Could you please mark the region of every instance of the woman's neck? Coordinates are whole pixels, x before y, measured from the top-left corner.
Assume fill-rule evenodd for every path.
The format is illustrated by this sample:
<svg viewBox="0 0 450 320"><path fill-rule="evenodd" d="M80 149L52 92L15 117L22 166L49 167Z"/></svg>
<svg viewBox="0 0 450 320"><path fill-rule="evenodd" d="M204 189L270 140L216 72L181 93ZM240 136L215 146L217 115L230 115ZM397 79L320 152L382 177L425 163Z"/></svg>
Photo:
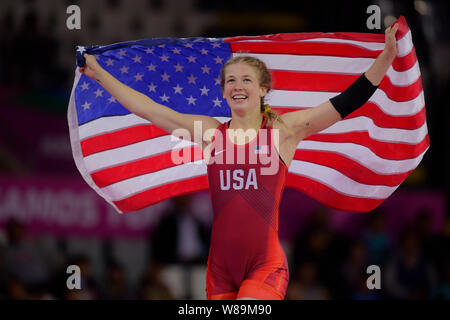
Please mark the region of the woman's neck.
<svg viewBox="0 0 450 320"><path fill-rule="evenodd" d="M235 130L237 129L241 129L245 131L249 129L259 130L262 124L264 118L263 117L259 112L257 115L253 114L247 114L243 116L242 116L235 114L232 115L232 119L230 123L228 128L231 129Z"/></svg>

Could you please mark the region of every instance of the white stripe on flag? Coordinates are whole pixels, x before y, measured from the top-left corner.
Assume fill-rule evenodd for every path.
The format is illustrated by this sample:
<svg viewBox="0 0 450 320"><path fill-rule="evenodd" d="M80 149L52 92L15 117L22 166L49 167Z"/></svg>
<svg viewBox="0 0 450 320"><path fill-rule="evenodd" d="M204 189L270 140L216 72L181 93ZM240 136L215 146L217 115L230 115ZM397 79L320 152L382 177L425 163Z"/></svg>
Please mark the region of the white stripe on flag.
<svg viewBox="0 0 450 320"><path fill-rule="evenodd" d="M118 201L149 189L157 187L162 185L192 178L207 174L206 163L201 160L161 170L151 173L131 178L115 183L103 188L101 190L113 200L111 201Z"/></svg>
<svg viewBox="0 0 450 320"><path fill-rule="evenodd" d="M129 145L89 155L84 158L87 170L90 173L103 169L145 158L168 152L175 148L183 148L194 145L194 143L186 140L179 139L172 135L163 136L139 142Z"/></svg>
<svg viewBox="0 0 450 320"><path fill-rule="evenodd" d="M379 157L368 148L364 146L351 143L346 143L324 142L319 141L303 140L298 144L297 149L323 151L328 151L337 153L353 160L363 166L379 174L401 174L414 169L420 162L426 150L415 158L400 160L390 160ZM360 163L361 159L364 159L364 163Z"/></svg>
<svg viewBox="0 0 450 320"><path fill-rule="evenodd" d="M364 198L383 199L388 197L397 187L361 184L351 179L334 169L324 166L309 162L293 160L289 171L291 172L291 167L293 173L307 177L320 182L323 184L328 186L338 192L350 196Z"/></svg>
<svg viewBox="0 0 450 320"><path fill-rule="evenodd" d="M373 51L383 50L385 46L385 42L367 42L352 40L343 39L335 38L315 38L311 39L306 39L293 41L271 40L260 39L260 40L254 39L256 40L248 39L249 40L233 41L234 42L257 42L264 43L264 42L271 43L269 42L276 43L297 43L306 42L329 43L335 43L348 44L364 48Z"/></svg>
<svg viewBox="0 0 450 320"><path fill-rule="evenodd" d="M371 118L362 116L354 118L346 119L337 122L319 133L324 134L328 134L345 133L367 131L370 137L378 141L399 143L418 144L424 139L427 134L427 127L425 122L421 127L413 130L392 128L384 128L376 126Z"/></svg>

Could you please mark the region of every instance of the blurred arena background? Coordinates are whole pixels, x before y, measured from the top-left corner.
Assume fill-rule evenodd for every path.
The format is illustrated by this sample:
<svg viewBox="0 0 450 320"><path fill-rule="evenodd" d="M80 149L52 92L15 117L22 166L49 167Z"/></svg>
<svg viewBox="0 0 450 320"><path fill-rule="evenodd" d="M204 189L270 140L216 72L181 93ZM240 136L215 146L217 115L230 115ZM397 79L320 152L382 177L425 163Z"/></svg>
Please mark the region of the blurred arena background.
<svg viewBox="0 0 450 320"><path fill-rule="evenodd" d="M87 186L74 165L69 140L66 112L74 75L76 45L97 45L154 37L214 37L291 32L382 32L395 18L404 15L410 27L422 73L431 146L420 165L388 200L370 214L356 214L330 210L295 190L285 189L280 210L280 237L289 259L290 282L286 299L450 299L450 215L448 207L450 176L450 112L448 106L450 98L450 49L449 24L450 4L446 1L419 0L413 1L291 1L127 0L7 0L0 3L0 299L205 299L205 276L212 216L208 193L197 193L162 202L138 213L119 215ZM68 290L66 268L73 263L81 267L82 290ZM366 267L373 264L381 266L381 290L368 290ZM68 30L66 8L74 3L81 8L81 30ZM366 8L374 3L381 8L381 30L368 30Z"/></svg>

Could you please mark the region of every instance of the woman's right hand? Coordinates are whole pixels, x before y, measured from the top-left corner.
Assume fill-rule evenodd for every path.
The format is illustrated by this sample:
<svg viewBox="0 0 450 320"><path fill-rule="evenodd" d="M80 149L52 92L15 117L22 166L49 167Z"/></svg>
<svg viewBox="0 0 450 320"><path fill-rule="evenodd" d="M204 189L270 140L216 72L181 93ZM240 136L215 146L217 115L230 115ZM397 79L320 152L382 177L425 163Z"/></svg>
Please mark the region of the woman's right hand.
<svg viewBox="0 0 450 320"><path fill-rule="evenodd" d="M103 69L98 63L96 60L95 56L84 53L84 57L86 62L84 67L79 67L79 71L87 76L92 79L97 80L101 71L103 71Z"/></svg>

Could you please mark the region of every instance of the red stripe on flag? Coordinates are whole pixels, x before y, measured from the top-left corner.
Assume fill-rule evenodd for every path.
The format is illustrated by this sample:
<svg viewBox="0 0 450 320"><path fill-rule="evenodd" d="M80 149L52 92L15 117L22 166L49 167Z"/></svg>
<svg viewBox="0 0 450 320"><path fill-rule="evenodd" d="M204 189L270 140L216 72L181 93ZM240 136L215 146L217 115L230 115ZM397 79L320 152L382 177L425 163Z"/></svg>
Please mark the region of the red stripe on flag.
<svg viewBox="0 0 450 320"><path fill-rule="evenodd" d="M399 102L409 101L415 99L422 91L422 82L420 77L413 83L407 86L400 87L392 84L389 78L386 75L382 80L379 86L379 89L383 90L390 99L394 101Z"/></svg>
<svg viewBox="0 0 450 320"><path fill-rule="evenodd" d="M276 70L271 70L273 81L273 89L286 90L312 91L333 92L339 92L343 91L355 81L360 75L336 74L323 73L305 72L286 71Z"/></svg>
<svg viewBox="0 0 450 320"><path fill-rule="evenodd" d="M420 143L411 145L411 144L380 141L374 139L370 137L368 132L364 131L365 132L354 132L334 134L315 134L303 140L339 143L352 143L366 147L378 156L384 159L395 160L402 160L415 158L421 154L428 146L429 139L427 134Z"/></svg>
<svg viewBox="0 0 450 320"><path fill-rule="evenodd" d="M353 212L366 212L372 210L382 203L384 199L359 198L352 196L348 196L337 192L333 189L325 185L307 177L289 173L286 182L286 187L291 187L301 191L313 198L332 208L339 210Z"/></svg>
<svg viewBox="0 0 450 320"><path fill-rule="evenodd" d="M392 128L413 130L419 128L424 124L426 118L425 105L421 110L415 114L407 116L395 116L384 113L382 109L377 105L371 102L368 102L362 107L358 109L346 117L345 119L355 118L360 116L369 117L373 121L376 126L383 128ZM294 112L294 111L310 109L311 108L295 108L279 107L271 106L272 109L276 111L280 115L290 112Z"/></svg>
<svg viewBox="0 0 450 320"><path fill-rule="evenodd" d="M113 132L105 133L91 138L87 138L80 142L83 156L87 156L96 153L128 145L142 141L166 135L169 133L156 126L151 124L145 124L143 125L138 125L128 128L118 130Z"/></svg>
<svg viewBox="0 0 450 320"><path fill-rule="evenodd" d="M194 192L202 191L208 189L209 186L206 174L201 176L159 186L139 193L119 201L114 201L114 203L120 211L125 212L136 211L151 205L171 198L177 196Z"/></svg>
<svg viewBox="0 0 450 320"><path fill-rule="evenodd" d="M394 70L399 72L406 71L413 67L416 62L417 62L417 58L415 48L412 48L412 49L406 56L400 57L395 58L392 64L392 66Z"/></svg>
<svg viewBox="0 0 450 320"><path fill-rule="evenodd" d="M324 92L341 92L348 88L360 75L336 74L322 73L300 72L290 71L272 70L271 72L273 80L273 89L286 90L311 91ZM415 82L408 86L397 86L393 84L387 76L385 76L380 84L379 89L383 90L390 99L394 101L400 102L412 100L422 91L421 76Z"/></svg>
<svg viewBox="0 0 450 320"><path fill-rule="evenodd" d="M421 110L415 114L407 116L399 116L389 115L383 112L383 110L376 104L371 102L367 102L364 106L356 110L346 117L345 119L355 118L361 116L370 117L376 126L386 128L392 128L413 130L419 128L424 124L426 118L425 105Z"/></svg>
<svg viewBox="0 0 450 320"><path fill-rule="evenodd" d="M375 58L383 51L381 50L373 51L353 44L339 43L326 43L317 41L319 42L230 42L231 50L233 53L238 52L246 52L270 54L282 54L305 55L330 56L343 57Z"/></svg>
<svg viewBox="0 0 450 320"><path fill-rule="evenodd" d="M335 169L348 177L360 183L364 184L375 185L396 186L406 179L408 175L412 172L412 170L408 172L399 174L380 174L373 171L353 160L343 155L333 152L298 149L295 153L294 160L297 160L314 163Z"/></svg>
<svg viewBox="0 0 450 320"><path fill-rule="evenodd" d="M267 35L255 36L244 36L228 37L223 41L228 42L245 41L252 40L279 41L286 41L288 42L293 41L306 40L320 38L338 39L359 41L364 42L369 42L385 43L385 34L363 33L341 32L331 33L311 32L309 33L284 33Z"/></svg>
<svg viewBox="0 0 450 320"><path fill-rule="evenodd" d="M194 146L168 152L144 159L134 161L124 164L105 169L92 173L91 176L96 185L101 188L130 178L154 172L176 166L172 159L173 153L176 153L182 161L179 165L190 162L200 160L203 158L203 154L199 146Z"/></svg>

